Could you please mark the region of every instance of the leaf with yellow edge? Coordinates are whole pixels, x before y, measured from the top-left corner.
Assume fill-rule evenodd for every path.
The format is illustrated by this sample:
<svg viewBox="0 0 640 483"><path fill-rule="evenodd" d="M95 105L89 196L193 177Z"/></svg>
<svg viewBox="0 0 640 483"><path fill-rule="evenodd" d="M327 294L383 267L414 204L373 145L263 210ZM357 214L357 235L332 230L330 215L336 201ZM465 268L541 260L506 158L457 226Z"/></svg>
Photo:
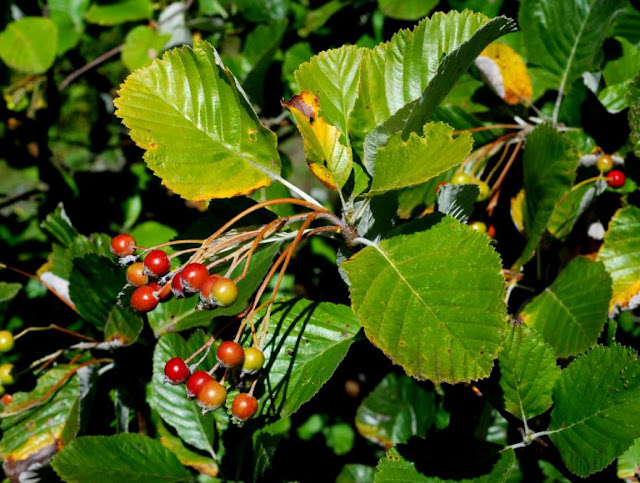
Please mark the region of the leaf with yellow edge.
<svg viewBox="0 0 640 483"><path fill-rule="evenodd" d="M184 465L192 467L200 473L214 478L218 476L219 468L216 462L211 458L197 453L187 448L179 437L172 434L159 418L156 418L156 426L159 439L162 445L176 455L179 461Z"/></svg>
<svg viewBox="0 0 640 483"><path fill-rule="evenodd" d="M144 158L148 165L167 187L187 199L198 201L246 194L266 185L279 177L281 164L276 146L276 135L262 125L234 76L222 63L215 49L208 42L197 42L193 48L181 47L166 52L162 59L132 73L120 88L119 97L115 99L116 113L130 130L131 139L146 151Z"/></svg>
<svg viewBox="0 0 640 483"><path fill-rule="evenodd" d="M319 114L321 110L317 97L309 91L303 91L298 95L294 96L290 101L281 104L293 114L303 139L308 164L314 175L324 184L331 189L336 189L343 186L348 179L352 168L352 152L350 147L343 145L340 141L341 132L335 127L329 124Z"/></svg>
<svg viewBox="0 0 640 483"><path fill-rule="evenodd" d="M524 101L530 102L532 98L532 83L525 64L520 55L511 47L505 43L495 42L485 48L475 61L475 65L480 71L491 89L508 104L516 105Z"/></svg>
<svg viewBox="0 0 640 483"><path fill-rule="evenodd" d="M615 314L619 309L628 310L636 308L640 303L640 208L630 206L618 210L611 220L604 238L604 242L598 254L598 259L603 262L612 279L612 295L609 306L610 314Z"/></svg>

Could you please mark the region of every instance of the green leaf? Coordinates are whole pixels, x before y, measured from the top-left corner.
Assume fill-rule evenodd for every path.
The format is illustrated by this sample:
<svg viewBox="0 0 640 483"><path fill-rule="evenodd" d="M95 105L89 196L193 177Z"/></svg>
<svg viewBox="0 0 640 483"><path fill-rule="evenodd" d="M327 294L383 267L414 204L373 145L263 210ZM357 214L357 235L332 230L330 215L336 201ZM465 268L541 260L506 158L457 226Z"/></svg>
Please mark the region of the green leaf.
<svg viewBox="0 0 640 483"><path fill-rule="evenodd" d="M282 418L257 430L252 434L254 467L253 476L253 482L262 481L261 479L264 475L273 465L273 459L280 445L282 438L288 436L291 428L291 420L288 418Z"/></svg>
<svg viewBox="0 0 640 483"><path fill-rule="evenodd" d="M69 295L80 315L98 328L104 328L112 309L116 302L118 294L125 282L122 272L112 260L96 254L90 254L74 259L71 273L69 279Z"/></svg>
<svg viewBox="0 0 640 483"><path fill-rule="evenodd" d="M407 20L411 21L420 19L426 16L435 8L438 3L438 0L378 0L378 6L383 13L388 17L399 20Z"/></svg>
<svg viewBox="0 0 640 483"><path fill-rule="evenodd" d="M150 0L116 0L106 4L93 4L87 13L85 17L88 22L106 26L111 26L133 21L148 19L152 17L152 6Z"/></svg>
<svg viewBox="0 0 640 483"><path fill-rule="evenodd" d="M298 35L303 38L305 38L322 27L330 18L348 4L348 2L339 0L330 0L319 7L313 10L308 11L305 21L305 26L298 30Z"/></svg>
<svg viewBox="0 0 640 483"><path fill-rule="evenodd" d="M78 233L72 224L64 209L64 206L60 203L53 212L49 214L41 224L41 228L49 233L65 248L70 246L74 241L78 235Z"/></svg>
<svg viewBox="0 0 640 483"><path fill-rule="evenodd" d="M361 435L387 448L399 443L405 443L413 436L423 437L435 421L436 409L434 392L428 392L409 377L389 373L362 402L357 411L355 423L358 431Z"/></svg>
<svg viewBox="0 0 640 483"><path fill-rule="evenodd" d="M553 391L554 408L552 412L549 429L551 439L558 449L565 464L572 473L585 477L604 468L625 451L640 435L640 365L634 350L615 344L610 347L598 346L584 355L579 357L564 370Z"/></svg>
<svg viewBox="0 0 640 483"><path fill-rule="evenodd" d="M77 377L70 377L44 404L1 420L2 438L0 442L0 452L3 462L3 468L6 474L17 481L20 473L33 464L46 464L59 448L67 444L74 438L79 426L79 415L78 408L80 397L80 389ZM43 398L72 368L66 365L60 365L39 376L35 389L28 393L18 392L14 394L13 402L4 411L15 411L30 406Z"/></svg>
<svg viewBox="0 0 640 483"><path fill-rule="evenodd" d="M348 307L329 303L313 303L307 300L301 299L276 304L272 310L269 325L269 332L263 349L266 360L264 374L258 387L264 386L264 392L259 401L260 405L259 414L285 418L297 411L301 406L314 396L329 379L345 356L360 327L359 323Z"/></svg>
<svg viewBox="0 0 640 483"><path fill-rule="evenodd" d="M114 306L109 315L104 330L105 342L115 342L125 346L133 344L138 338L143 328L143 322L139 314L135 313L131 309L118 306Z"/></svg>
<svg viewBox="0 0 640 483"><path fill-rule="evenodd" d="M374 474L375 468L361 464L346 464L342 469L336 479L336 483L372 483L374 479Z"/></svg>
<svg viewBox="0 0 640 483"><path fill-rule="evenodd" d="M44 73L52 66L57 52L58 32L56 24L50 19L42 17L24 17L19 20L9 23L4 31L0 33L0 58L11 68L21 72L36 74Z"/></svg>
<svg viewBox="0 0 640 483"><path fill-rule="evenodd" d="M636 45L640 45L640 11L629 2L624 7L615 20L613 27L613 34L617 37L623 37Z"/></svg>
<svg viewBox="0 0 640 483"><path fill-rule="evenodd" d="M449 5L454 9L460 11L467 9L487 15L489 17L493 17L498 14L503 4L503 0L448 0Z"/></svg>
<svg viewBox="0 0 640 483"><path fill-rule="evenodd" d="M122 61L129 70L132 71L150 64L162 51L163 47L172 36L168 34L161 34L155 29L141 24L128 32L122 50Z"/></svg>
<svg viewBox="0 0 640 483"><path fill-rule="evenodd" d="M206 451L214 457L215 453L212 445L214 438L214 419L211 415L203 416L200 409L195 400L188 399L184 385L172 385L164 382L164 367L167 361L175 356L185 359L203 345L207 338L202 332L196 332L187 342L176 334L168 334L161 337L155 347L153 358L153 374L150 395L148 403L160 416L164 421L175 429L182 440L199 449ZM207 370L215 364L215 357L211 352L202 367Z"/></svg>
<svg viewBox="0 0 640 483"><path fill-rule="evenodd" d="M573 188L562 196L556 205L547 224L547 231L556 238L561 240L567 237L571 232L578 219L587 209L596 198L603 192L606 187L606 182L591 184L586 184L577 188Z"/></svg>
<svg viewBox="0 0 640 483"><path fill-rule="evenodd" d="M84 30L84 16L89 6L89 0L49 0L47 3L51 20L57 25L58 31L58 41L57 52L59 56L77 45Z"/></svg>
<svg viewBox="0 0 640 483"><path fill-rule="evenodd" d="M295 79L295 71L304 63L310 60L314 54L313 50L308 42L298 42L291 46L284 54L282 68L282 77L291 92L297 92L298 88L297 82Z"/></svg>
<svg viewBox="0 0 640 483"><path fill-rule="evenodd" d="M426 182L453 167L461 163L470 152L472 147L472 139L470 133L463 133L453 139L453 128L443 123L429 123L424 125L422 137L415 133L411 133L406 141L402 139L400 131L389 137L387 145L380 148L377 154L373 175L371 193L378 193L413 186Z"/></svg>
<svg viewBox="0 0 640 483"><path fill-rule="evenodd" d="M517 270L532 258L556 205L565 194L570 190L574 180L579 158L576 154L570 141L548 124L542 124L535 128L527 138L523 160L523 171L525 195L524 218L524 225L528 238L526 246L518 260L513 264L512 269Z"/></svg>
<svg viewBox="0 0 640 483"><path fill-rule="evenodd" d="M18 283L9 283L0 281L0 303L8 302L14 298L22 288L22 285Z"/></svg>
<svg viewBox="0 0 640 483"><path fill-rule="evenodd" d="M355 438L355 432L350 424L346 423L338 423L324 428L323 433L326 440L327 447L331 448L336 455L344 455L350 452L353 447Z"/></svg>
<svg viewBox="0 0 640 483"><path fill-rule="evenodd" d="M369 339L411 376L436 382L458 382L488 377L501 344L501 333L505 327L504 282L500 274L501 264L486 235L478 233L446 216L426 231L407 235L396 236L362 250L342 265L349 277L352 305L362 324ZM462 285L465 293L459 292Z"/></svg>
<svg viewBox="0 0 640 483"><path fill-rule="evenodd" d="M578 354L593 346L597 341L607 319L608 306L611 295L611 280L603 264L583 257L577 257L566 266L551 285L524 307L519 318L542 335L543 339L553 348L557 357L566 357Z"/></svg>
<svg viewBox="0 0 640 483"><path fill-rule="evenodd" d="M628 81L618 84L607 86L598 93L598 99L602 105L606 108L609 113L616 114L629 107L627 96L632 83L631 78Z"/></svg>
<svg viewBox="0 0 640 483"><path fill-rule="evenodd" d="M239 281L237 285L239 294L238 299L233 305L224 308L220 307L213 310L196 310L197 301L192 298L173 299L156 307L148 316L149 323L157 338L164 333L186 330L195 327L210 325L214 317L236 315L244 310L266 275L280 246L280 243L273 243L255 252L252 258L250 267L245 278ZM241 264L231 272L231 279L239 276L244 269L244 264Z"/></svg>
<svg viewBox="0 0 640 483"><path fill-rule="evenodd" d="M155 421L158 435L160 442L177 457L182 464L196 469L199 473L213 477L218 476L219 470L217 463L209 457L204 456L187 448L180 438L171 433L161 420Z"/></svg>
<svg viewBox="0 0 640 483"><path fill-rule="evenodd" d="M601 53L601 47L609 29L624 3L624 0L576 0L559 2L554 0L523 0L519 13L519 20L529 61L544 68L553 78L559 89L566 89L585 72L594 70L596 57Z"/></svg>
<svg viewBox="0 0 640 483"><path fill-rule="evenodd" d="M640 208L630 206L618 210L612 218L604 238L604 242L598 254L598 260L602 261L612 280L612 292L608 311L613 314L620 310L629 310L635 308L638 304L638 295L640 291Z"/></svg>
<svg viewBox="0 0 640 483"><path fill-rule="evenodd" d="M500 382L504 397L505 409L509 412L525 421L545 412L552 406L552 392L554 385L562 370L556 364L556 359L552 347L546 343L536 331L525 326L514 326L507 337L504 348L498 359L501 373Z"/></svg>
<svg viewBox="0 0 640 483"><path fill-rule="evenodd" d="M276 146L275 134L262 126L230 71L223 67L215 49L206 42L198 42L192 48L184 47L168 51L161 60L130 75L120 89L120 96L114 102L117 108L116 113L130 130L131 138L146 151L144 158L148 165L167 187L187 199L201 200L245 194L270 183L272 177L280 175L280 161Z"/></svg>
<svg viewBox="0 0 640 483"><path fill-rule="evenodd" d="M638 75L638 67L640 64L640 48L636 46L624 38L615 38L619 42L622 49L622 55L615 59L608 61L602 71L602 75L605 81L608 86L624 83L632 79Z"/></svg>
<svg viewBox="0 0 640 483"><path fill-rule="evenodd" d="M507 481L508 477L515 462L515 455L514 451L510 449L502 451L499 458L490 473L476 477L462 480L457 478L449 479L443 479L436 477L426 475L418 471L414 463L407 460L399 453L397 449L393 448L387 452L385 456L379 460L374 477L375 483L426 483L455 482L496 483L501 483Z"/></svg>
<svg viewBox="0 0 640 483"><path fill-rule="evenodd" d="M357 98L358 84L360 77L360 65L364 50L355 46L343 46L343 47L322 52L298 67L294 74L297 83L300 89L310 91L318 97L322 115L329 124L336 126L345 137L348 146L348 140L349 118Z"/></svg>
<svg viewBox="0 0 640 483"><path fill-rule="evenodd" d="M483 15L466 12L435 13L431 18L423 21L412 31L400 31L389 42L382 44L365 56L363 60L359 95L352 118L354 132L366 139L364 145L364 164L369 172L373 173L378 149L387 144L389 137L400 130L405 141L411 133L420 131L426 122L430 120L435 110L450 91L455 83L487 45L501 36L514 30L514 22L504 17L489 19Z"/></svg>
<svg viewBox="0 0 640 483"><path fill-rule="evenodd" d="M51 464L58 475L65 481L69 483L93 481L97 483L119 481L175 482L187 480L190 476L189 472L181 465L177 457L160 443L144 435L131 433L112 436L87 436L79 438L58 454Z"/></svg>
<svg viewBox="0 0 640 483"><path fill-rule="evenodd" d="M630 134L630 139L636 156L640 157L640 74L631 82L627 95L627 101L630 107L628 113L628 118L631 131Z"/></svg>
<svg viewBox="0 0 640 483"><path fill-rule="evenodd" d="M475 184L467 184L459 185L447 184L439 187L437 195L437 211L441 213L455 218L461 222L466 223L473 212L474 208L474 204L479 194L479 187Z"/></svg>
<svg viewBox="0 0 640 483"><path fill-rule="evenodd" d="M636 477L636 469L640 464L640 439L637 439L627 451L618 458L617 465L617 477L620 479L631 479Z"/></svg>

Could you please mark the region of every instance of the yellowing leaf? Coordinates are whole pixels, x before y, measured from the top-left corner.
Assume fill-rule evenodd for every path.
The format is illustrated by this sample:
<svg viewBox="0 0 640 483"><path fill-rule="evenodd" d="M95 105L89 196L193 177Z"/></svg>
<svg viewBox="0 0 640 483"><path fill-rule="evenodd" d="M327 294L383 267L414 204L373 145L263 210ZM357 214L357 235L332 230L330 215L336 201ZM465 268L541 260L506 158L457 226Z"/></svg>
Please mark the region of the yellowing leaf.
<svg viewBox="0 0 640 483"><path fill-rule="evenodd" d="M342 186L348 180L352 167L352 152L350 147L343 145L340 141L341 132L335 127L329 124L319 114L321 109L317 97L309 91L303 91L298 95L294 96L289 102L282 102L283 106L293 114L303 139L308 164L314 175L324 184L332 190Z"/></svg>
<svg viewBox="0 0 640 483"><path fill-rule="evenodd" d="M511 217L514 224L517 229L522 233L524 230L523 212L523 208L525 201L525 194L524 189L521 189L515 197L511 198Z"/></svg>
<svg viewBox="0 0 640 483"><path fill-rule="evenodd" d="M495 42L485 48L475 62L488 84L496 94L509 104L518 104L524 101L532 101L532 83L525 64L519 54L507 44Z"/></svg>

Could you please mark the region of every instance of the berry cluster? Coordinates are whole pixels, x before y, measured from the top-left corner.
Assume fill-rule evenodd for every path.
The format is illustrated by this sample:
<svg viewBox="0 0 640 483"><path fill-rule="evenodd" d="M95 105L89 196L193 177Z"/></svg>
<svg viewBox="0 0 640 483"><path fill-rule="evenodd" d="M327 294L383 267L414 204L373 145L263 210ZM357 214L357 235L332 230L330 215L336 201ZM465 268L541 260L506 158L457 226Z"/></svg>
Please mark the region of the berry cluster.
<svg viewBox="0 0 640 483"><path fill-rule="evenodd" d="M114 237L111 241L111 252L121 258L122 263L134 262L129 265L126 271L126 278L129 284L136 287L131 296L130 301L132 307L139 312L148 312L156 308L159 302L167 300L171 295L181 298L200 293L200 308L226 307L232 305L238 298L238 289L234 281L217 274L210 274L208 268L201 263L195 262L188 263L182 267L171 271L171 258L161 249L148 249L143 251L146 255L143 262L138 261L134 254L138 247L134 238L128 234L121 234Z"/></svg>
<svg viewBox="0 0 640 483"><path fill-rule="evenodd" d="M596 166L602 174L607 174L605 178L609 187L616 189L622 188L625 184L626 180L626 175L620 170L613 169L614 163L612 156L608 154L601 154L596 161Z"/></svg>
<svg viewBox="0 0 640 483"><path fill-rule="evenodd" d="M12 396L9 394L5 394L5 386L13 385L16 381L14 370L14 365L9 363L4 363L0 365L0 395L4 394L1 401L5 406L11 402ZM10 331L4 330L0 332L0 353L5 353L11 351L15 344L13 335Z"/></svg>
<svg viewBox="0 0 640 483"><path fill-rule="evenodd" d="M208 372L201 370L194 370L196 366L190 367L186 365L190 359L199 353L202 348L186 360L176 357L169 360L164 366L165 381L174 385L186 383L186 393L188 398L196 398L199 405L204 413L217 409L225 405L227 397L227 391L224 381L228 371L241 370L242 375L252 375L259 371L264 364L265 359L261 350L255 347L244 348L235 341L225 341L220 344L217 350L217 356L218 364ZM254 385L248 393L241 393L235 396L231 407L233 416L240 421L245 421L256 414L258 407L258 401L252 394ZM226 369L225 375L219 383L212 375L219 366Z"/></svg>

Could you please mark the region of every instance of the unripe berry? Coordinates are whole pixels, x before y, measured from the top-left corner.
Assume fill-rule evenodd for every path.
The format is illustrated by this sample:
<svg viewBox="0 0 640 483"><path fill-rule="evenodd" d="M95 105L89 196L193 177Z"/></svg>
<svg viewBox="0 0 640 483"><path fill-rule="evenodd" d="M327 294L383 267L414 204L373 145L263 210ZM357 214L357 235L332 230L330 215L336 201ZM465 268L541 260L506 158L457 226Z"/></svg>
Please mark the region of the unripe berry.
<svg viewBox="0 0 640 483"><path fill-rule="evenodd" d="M224 386L214 379L213 379L204 383L197 396L198 403L201 408L203 408L203 412L214 410L224 405L226 401L227 392Z"/></svg>
<svg viewBox="0 0 640 483"><path fill-rule="evenodd" d="M596 166L598 170L602 173L606 173L610 171L613 167L614 163L611 155L607 154L602 154L604 155L599 156L596 162Z"/></svg>
<svg viewBox="0 0 640 483"><path fill-rule="evenodd" d="M258 407L258 402L256 398L248 394L244 393L239 393L234 399L232 406L232 412L234 416L240 421L244 421L254 416L257 411Z"/></svg>
<svg viewBox="0 0 640 483"><path fill-rule="evenodd" d="M244 350L241 345L233 341L223 341L217 349L217 360L222 366L227 368L232 367L236 367L242 365L244 360L245 354Z"/></svg>
<svg viewBox="0 0 640 483"><path fill-rule="evenodd" d="M0 352L3 353L10 351L15 346L14 338L11 332L6 330L2 330L4 331L0 331Z"/></svg>
<svg viewBox="0 0 640 483"><path fill-rule="evenodd" d="M148 312L154 309L158 305L159 299L156 293L160 288L157 284L149 284L136 288L136 289L131 296L130 302L132 307L139 312Z"/></svg>
<svg viewBox="0 0 640 483"><path fill-rule="evenodd" d="M479 189L478 201L484 201L488 199L490 194L490 188L488 184L484 181L477 179L473 180L478 187Z"/></svg>
<svg viewBox="0 0 640 483"><path fill-rule="evenodd" d="M187 381L186 386L187 393L188 397L196 397L206 382L213 380L213 377L206 372L202 370L198 370L191 375Z"/></svg>
<svg viewBox="0 0 640 483"><path fill-rule="evenodd" d="M233 305L236 301L238 297L238 289L236 283L227 278L221 278L211 287L210 297L211 301L222 307L227 307Z"/></svg>
<svg viewBox="0 0 640 483"><path fill-rule="evenodd" d="M184 290L193 293L200 291L202 285L209 275L207 268L202 263L190 263L185 266L179 274L182 284Z"/></svg>
<svg viewBox="0 0 640 483"><path fill-rule="evenodd" d="M623 187L626 181L626 176L622 171L618 170L612 170L607 174L606 178L608 186L612 188L618 189Z"/></svg>
<svg viewBox="0 0 640 483"><path fill-rule="evenodd" d="M464 172L459 172L455 174L454 174L451 180L451 183L455 185L465 184L469 184L473 182L473 178L468 174Z"/></svg>
<svg viewBox="0 0 640 483"><path fill-rule="evenodd" d="M472 230L477 231L481 233L485 233L487 232L487 228L486 224L480 221L476 221L474 222L469 224L469 226Z"/></svg>
<svg viewBox="0 0 640 483"><path fill-rule="evenodd" d="M14 365L9 363L4 364L0 365L0 383L5 386L15 384L14 369Z"/></svg>
<svg viewBox="0 0 640 483"><path fill-rule="evenodd" d="M145 258L144 263L147 272L151 275L155 277L159 277L169 272L171 263L168 257L164 251L160 250L153 250L149 252Z"/></svg>
<svg viewBox="0 0 640 483"><path fill-rule="evenodd" d="M164 373L168 382L174 385L183 384L189 377L190 371L185 362L180 358L176 357L169 360L165 365L164 369Z"/></svg>
<svg viewBox="0 0 640 483"><path fill-rule="evenodd" d="M248 374L252 374L258 371L263 367L265 360L264 355L261 350L255 347L250 347L245 349L244 350L244 360L242 368L242 372Z"/></svg>
<svg viewBox="0 0 640 483"><path fill-rule="evenodd" d="M205 301L208 301L210 296L212 287L216 282L223 277L217 274L213 274L206 278L203 282L200 288L200 298Z"/></svg>
<svg viewBox="0 0 640 483"><path fill-rule="evenodd" d="M125 257L131 255L135 252L136 241L131 235L127 234L121 234L112 238L110 245L110 249L112 253L119 257Z"/></svg>
<svg viewBox="0 0 640 483"><path fill-rule="evenodd" d="M141 262L136 262L129 266L126 271L126 278L128 282L135 287L139 287L148 283L149 279L148 275L144 274L144 264Z"/></svg>

